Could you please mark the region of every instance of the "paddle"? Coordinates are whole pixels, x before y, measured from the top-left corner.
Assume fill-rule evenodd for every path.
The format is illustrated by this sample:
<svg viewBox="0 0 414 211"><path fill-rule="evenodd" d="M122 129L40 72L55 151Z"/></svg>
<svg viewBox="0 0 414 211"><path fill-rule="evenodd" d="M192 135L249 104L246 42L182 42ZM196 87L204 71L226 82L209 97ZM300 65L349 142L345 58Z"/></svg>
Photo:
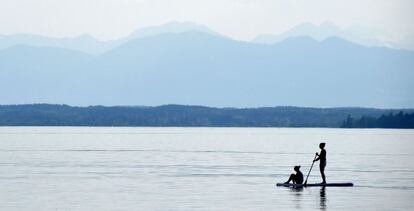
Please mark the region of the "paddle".
<svg viewBox="0 0 414 211"><path fill-rule="evenodd" d="M306 178L305 183L304 181L304 186L308 185L307 184L307 181L313 166L316 158L318 155L316 152L315 158L314 158L310 169Z"/></svg>

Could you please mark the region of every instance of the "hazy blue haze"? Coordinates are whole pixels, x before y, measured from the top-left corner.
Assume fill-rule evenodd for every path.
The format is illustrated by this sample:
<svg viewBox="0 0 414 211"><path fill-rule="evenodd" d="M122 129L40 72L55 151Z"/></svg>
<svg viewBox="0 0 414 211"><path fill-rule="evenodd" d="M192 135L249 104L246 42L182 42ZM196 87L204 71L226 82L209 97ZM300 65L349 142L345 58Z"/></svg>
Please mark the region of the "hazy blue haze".
<svg viewBox="0 0 414 211"><path fill-rule="evenodd" d="M86 4L84 0L58 1L32 0L2 0L0 11L2 22L0 33L8 34L17 33L30 33L54 36L73 36L81 34L89 34L104 39L115 39L125 36L138 27L162 24L173 20L186 21L194 21L208 26L223 34L227 35L239 40L250 40L259 34L273 34L282 32L297 24L308 22L318 24L324 21L331 21L342 27L347 27L355 25L360 25L380 30L391 35L392 41L399 41L404 37L408 38L414 34L414 30L412 26L414 2L409 0L367 0L363 1L357 0L350 0L346 1L334 0L291 1L287 0L261 0L257 1L249 0L211 0L207 1L193 0L88 0ZM414 39L409 39L412 47Z"/></svg>

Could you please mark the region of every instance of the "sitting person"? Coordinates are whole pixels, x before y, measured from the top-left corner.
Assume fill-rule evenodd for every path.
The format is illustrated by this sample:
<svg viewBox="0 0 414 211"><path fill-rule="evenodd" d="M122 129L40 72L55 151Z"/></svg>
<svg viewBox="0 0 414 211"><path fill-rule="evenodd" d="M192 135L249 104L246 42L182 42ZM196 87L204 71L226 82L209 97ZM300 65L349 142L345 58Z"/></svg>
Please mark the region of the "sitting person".
<svg viewBox="0 0 414 211"><path fill-rule="evenodd" d="M287 182L284 183L287 184L291 181L295 184L302 184L303 182L303 175L301 171L300 170L300 166L295 166L294 169L296 172L296 174L291 174Z"/></svg>

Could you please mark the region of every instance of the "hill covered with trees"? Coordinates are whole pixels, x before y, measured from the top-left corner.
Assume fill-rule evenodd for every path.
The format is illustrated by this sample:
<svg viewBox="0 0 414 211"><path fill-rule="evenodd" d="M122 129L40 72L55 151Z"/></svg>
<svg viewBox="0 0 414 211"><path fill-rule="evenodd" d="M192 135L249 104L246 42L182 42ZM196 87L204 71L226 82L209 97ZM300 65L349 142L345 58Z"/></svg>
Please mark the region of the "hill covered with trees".
<svg viewBox="0 0 414 211"><path fill-rule="evenodd" d="M285 107L241 108L216 108L200 106L168 105L154 107L134 106L122 106L106 107L102 106L76 107L65 105L37 104L32 104L28 105L0 105L0 126L177 126L200 127L334 127L359 127L358 118L365 119L369 117L373 119L381 119L381 121L388 121L388 114L392 112L396 113L401 110L361 108L319 108ZM404 116L408 115L412 118L413 109L404 109Z"/></svg>
<svg viewBox="0 0 414 211"><path fill-rule="evenodd" d="M405 113L401 111L394 115L394 113L384 114L379 117L375 118L377 117L364 116L360 118L354 118L350 116L347 117L342 126L346 128L414 128L414 113Z"/></svg>

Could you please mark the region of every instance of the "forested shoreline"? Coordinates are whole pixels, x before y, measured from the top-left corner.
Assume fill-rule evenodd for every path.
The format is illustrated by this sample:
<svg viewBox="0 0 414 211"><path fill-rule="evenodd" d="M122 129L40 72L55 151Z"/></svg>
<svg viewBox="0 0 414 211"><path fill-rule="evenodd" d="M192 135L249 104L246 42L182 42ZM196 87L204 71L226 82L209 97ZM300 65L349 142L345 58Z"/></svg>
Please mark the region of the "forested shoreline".
<svg viewBox="0 0 414 211"><path fill-rule="evenodd" d="M384 114L379 117L364 116L360 118L354 118L350 116L347 117L342 126L342 127L347 128L403 128L414 128L414 113L405 113L401 111L395 114L394 113Z"/></svg>
<svg viewBox="0 0 414 211"><path fill-rule="evenodd" d="M151 107L143 106L96 106L80 107L64 105L44 104L26 104L24 105L0 105L0 126L117 126L186 127L315 127L338 128L342 127L349 128L413 128L414 109L386 109L364 108L313 108L280 106L280 107L245 108L217 108L201 106L173 105L167 105Z"/></svg>

